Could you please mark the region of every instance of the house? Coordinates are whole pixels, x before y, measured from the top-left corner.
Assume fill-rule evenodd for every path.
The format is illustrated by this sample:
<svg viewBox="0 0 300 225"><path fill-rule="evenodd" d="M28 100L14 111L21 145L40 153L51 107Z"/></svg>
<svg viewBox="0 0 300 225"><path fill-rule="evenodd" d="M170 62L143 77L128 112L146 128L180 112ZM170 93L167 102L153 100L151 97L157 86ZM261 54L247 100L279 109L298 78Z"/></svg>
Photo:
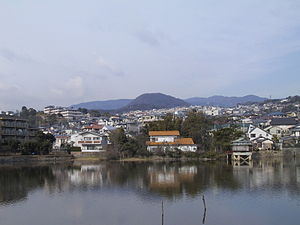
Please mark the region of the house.
<svg viewBox="0 0 300 225"><path fill-rule="evenodd" d="M256 138L251 141L253 145L253 149L258 150L272 150L274 146L274 141L273 141L270 139L263 137L258 137Z"/></svg>
<svg viewBox="0 0 300 225"><path fill-rule="evenodd" d="M82 152L101 152L105 151L105 147L107 144L107 137L105 136L100 135L100 134L88 131L84 132L82 132L71 136L70 143L75 147L80 147Z"/></svg>
<svg viewBox="0 0 300 225"><path fill-rule="evenodd" d="M246 138L243 137L236 140L231 143L231 147L232 151L227 153L227 158L232 160L235 161L250 162L248 161L252 160L252 145L251 141L247 138Z"/></svg>
<svg viewBox="0 0 300 225"><path fill-rule="evenodd" d="M291 136L296 137L298 137L299 139L300 135L300 125L296 126L295 126L291 128L290 127Z"/></svg>
<svg viewBox="0 0 300 225"><path fill-rule="evenodd" d="M197 148L197 147L194 143L192 138L180 138L180 134L179 131L174 130L176 131L149 131L149 133L150 141L146 142L148 152L149 151L153 151L153 152L159 149L164 151L169 150L173 150L178 149L184 152L196 152Z"/></svg>
<svg viewBox="0 0 300 225"><path fill-rule="evenodd" d="M261 137L268 139L272 139L273 137L274 136L264 130L260 128L256 127L252 125L248 127L247 135L250 140L251 141L260 137Z"/></svg>
<svg viewBox="0 0 300 225"><path fill-rule="evenodd" d="M55 141L53 145L53 148L56 149L60 149L64 147L66 146L64 145L67 145L70 139L70 136L68 135L55 135Z"/></svg>
<svg viewBox="0 0 300 225"><path fill-rule="evenodd" d="M273 118L270 123L270 125L268 128L264 129L270 133L270 134L275 135L279 137L287 136L290 135L290 129L294 127L294 126L298 124L298 122L296 119L292 118Z"/></svg>
<svg viewBox="0 0 300 225"><path fill-rule="evenodd" d="M252 151L252 145L251 141L247 138L241 137L243 138L240 138L236 140L235 140L231 143L232 151L233 152L248 152Z"/></svg>

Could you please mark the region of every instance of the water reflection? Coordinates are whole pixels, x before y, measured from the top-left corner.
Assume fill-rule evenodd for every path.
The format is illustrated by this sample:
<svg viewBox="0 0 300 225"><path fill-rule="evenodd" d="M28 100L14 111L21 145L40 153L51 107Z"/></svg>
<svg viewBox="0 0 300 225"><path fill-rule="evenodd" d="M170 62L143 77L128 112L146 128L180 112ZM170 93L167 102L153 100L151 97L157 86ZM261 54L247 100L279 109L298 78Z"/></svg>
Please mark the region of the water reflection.
<svg viewBox="0 0 300 225"><path fill-rule="evenodd" d="M150 198L158 198L163 197L171 200L185 197L189 198L193 198L200 195L206 191L212 190L217 191L221 190L234 192L241 191L246 191L257 192L270 190L277 192L287 191L291 195L299 195L300 187L300 165L298 159L271 159L273 160L254 161L252 165L240 166L217 162L213 163L185 162L126 163L108 162L92 165L78 164L34 166L12 166L0 168L0 204L12 204L25 199L31 191L42 189L51 194L55 193L94 190L102 190L125 189L137 193L141 197L146 195Z"/></svg>

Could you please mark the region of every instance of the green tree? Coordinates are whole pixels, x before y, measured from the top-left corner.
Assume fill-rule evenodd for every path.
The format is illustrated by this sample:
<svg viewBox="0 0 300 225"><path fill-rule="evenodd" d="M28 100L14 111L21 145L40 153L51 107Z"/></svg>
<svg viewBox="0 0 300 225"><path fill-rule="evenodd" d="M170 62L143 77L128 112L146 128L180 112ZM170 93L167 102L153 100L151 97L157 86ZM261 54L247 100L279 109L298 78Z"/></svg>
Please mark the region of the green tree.
<svg viewBox="0 0 300 225"><path fill-rule="evenodd" d="M194 142L200 146L200 149L205 150L210 150L211 146L211 137L210 132L209 132L212 126L212 125L211 121L202 113L196 112L194 112L193 111L188 114L186 119L184 120L182 124L181 135L185 137L191 137L194 141Z"/></svg>
<svg viewBox="0 0 300 225"><path fill-rule="evenodd" d="M232 141L237 139L243 135L243 132L233 127L229 127L231 128L224 128L213 132L213 140L214 146L216 151L221 152L230 150L230 146Z"/></svg>

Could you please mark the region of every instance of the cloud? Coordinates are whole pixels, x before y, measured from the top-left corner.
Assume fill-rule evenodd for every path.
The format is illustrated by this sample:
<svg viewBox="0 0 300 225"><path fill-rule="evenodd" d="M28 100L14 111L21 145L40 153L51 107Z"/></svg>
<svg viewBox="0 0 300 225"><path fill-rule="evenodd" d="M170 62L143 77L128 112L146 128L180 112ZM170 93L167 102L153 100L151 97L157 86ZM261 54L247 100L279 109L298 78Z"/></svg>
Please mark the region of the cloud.
<svg viewBox="0 0 300 225"><path fill-rule="evenodd" d="M159 37L152 32L148 30L144 29L145 30L142 30L136 33L135 36L142 42L147 44L152 47L157 47L161 44L160 43Z"/></svg>
<svg viewBox="0 0 300 225"><path fill-rule="evenodd" d="M54 87L50 88L50 91L51 93L54 97L74 99L79 98L83 96L85 91L83 78L79 76L75 76L65 80L65 81L58 85L58 87Z"/></svg>
<svg viewBox="0 0 300 225"><path fill-rule="evenodd" d="M112 74L116 76L123 76L126 74L123 71L116 66L109 62L103 58L102 57L98 57L96 61L96 65Z"/></svg>
<svg viewBox="0 0 300 225"><path fill-rule="evenodd" d="M30 57L30 56L17 53L14 51L10 49L6 48L0 48L0 56L4 58L9 61L13 62L17 61L26 62L36 62L35 60Z"/></svg>
<svg viewBox="0 0 300 225"><path fill-rule="evenodd" d="M1 82L0 85L0 92L5 91L19 90L19 86L15 84L9 84Z"/></svg>

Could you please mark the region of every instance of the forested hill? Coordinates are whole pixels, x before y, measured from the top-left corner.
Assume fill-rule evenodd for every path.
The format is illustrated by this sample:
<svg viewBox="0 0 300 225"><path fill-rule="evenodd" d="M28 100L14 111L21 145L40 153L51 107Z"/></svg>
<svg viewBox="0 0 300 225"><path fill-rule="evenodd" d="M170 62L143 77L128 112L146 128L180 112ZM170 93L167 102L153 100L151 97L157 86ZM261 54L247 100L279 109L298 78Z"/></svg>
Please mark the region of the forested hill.
<svg viewBox="0 0 300 225"><path fill-rule="evenodd" d="M160 93L146 93L148 94L143 94L139 96L128 104L128 105L120 109L120 111L126 111L143 110L147 110L165 108L171 108L181 106L179 107L189 106L190 104L178 98L177 98L167 95Z"/></svg>

